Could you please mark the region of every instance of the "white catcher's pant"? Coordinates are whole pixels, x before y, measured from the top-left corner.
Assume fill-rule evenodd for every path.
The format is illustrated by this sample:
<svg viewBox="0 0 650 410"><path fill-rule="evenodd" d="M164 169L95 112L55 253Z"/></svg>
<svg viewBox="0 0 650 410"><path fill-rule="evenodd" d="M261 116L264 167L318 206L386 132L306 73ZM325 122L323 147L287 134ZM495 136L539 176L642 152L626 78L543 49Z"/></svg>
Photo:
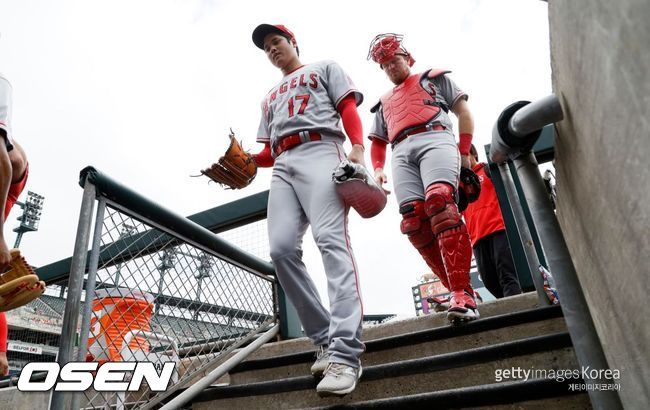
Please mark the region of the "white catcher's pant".
<svg viewBox="0 0 650 410"><path fill-rule="evenodd" d="M331 361L359 367L359 358L365 347L361 341L362 309L356 265L347 229L348 221L348 209L337 194L331 176L334 169L345 156L342 146L337 142L329 140L304 143L282 154L275 159L268 206L268 225L271 256L281 285L297 311L307 336L317 345L329 345ZM309 225L311 225L314 239L321 253L328 282L331 316L323 306L316 288L302 260L302 239Z"/></svg>

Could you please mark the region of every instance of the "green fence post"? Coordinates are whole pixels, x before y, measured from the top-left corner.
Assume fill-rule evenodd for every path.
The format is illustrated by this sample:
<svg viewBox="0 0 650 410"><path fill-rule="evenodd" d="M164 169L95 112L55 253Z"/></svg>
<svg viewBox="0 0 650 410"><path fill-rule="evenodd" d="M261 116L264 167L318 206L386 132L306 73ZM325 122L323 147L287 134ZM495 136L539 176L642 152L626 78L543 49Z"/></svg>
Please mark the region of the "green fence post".
<svg viewBox="0 0 650 410"><path fill-rule="evenodd" d="M279 283L277 284L278 294L278 302L280 325L280 332L282 339L287 340L285 339L299 338L304 336L300 320L296 309L289 300Z"/></svg>

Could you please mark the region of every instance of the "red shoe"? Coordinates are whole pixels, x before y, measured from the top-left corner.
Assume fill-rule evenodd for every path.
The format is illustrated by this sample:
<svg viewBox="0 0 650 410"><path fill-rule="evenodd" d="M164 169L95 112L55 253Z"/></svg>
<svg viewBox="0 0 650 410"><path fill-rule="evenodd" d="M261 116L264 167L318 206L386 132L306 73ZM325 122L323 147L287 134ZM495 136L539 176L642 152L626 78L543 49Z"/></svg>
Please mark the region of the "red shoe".
<svg viewBox="0 0 650 410"><path fill-rule="evenodd" d="M480 317L475 300L473 296L464 291L454 291L450 299L450 306L447 314L447 318L452 325L460 324L478 319Z"/></svg>

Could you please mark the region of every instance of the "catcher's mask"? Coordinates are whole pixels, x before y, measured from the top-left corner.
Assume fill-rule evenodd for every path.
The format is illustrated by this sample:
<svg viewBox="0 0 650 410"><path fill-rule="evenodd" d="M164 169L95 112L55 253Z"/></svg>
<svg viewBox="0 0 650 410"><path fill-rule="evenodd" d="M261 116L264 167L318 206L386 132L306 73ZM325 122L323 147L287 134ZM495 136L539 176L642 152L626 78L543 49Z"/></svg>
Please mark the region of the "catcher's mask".
<svg viewBox="0 0 650 410"><path fill-rule="evenodd" d="M371 59L381 66L391 59L396 55L403 55L407 57L409 67L412 67L415 61L411 54L408 52L402 44L403 35L391 33L378 34L371 42L367 59Z"/></svg>
<svg viewBox="0 0 650 410"><path fill-rule="evenodd" d="M264 40L267 35L272 34L278 34L284 36L296 49L297 54L299 55L299 50L295 36L293 32L289 30L286 26L279 24L275 25L267 24L260 24L254 29L252 36L253 41L256 46L264 51Z"/></svg>

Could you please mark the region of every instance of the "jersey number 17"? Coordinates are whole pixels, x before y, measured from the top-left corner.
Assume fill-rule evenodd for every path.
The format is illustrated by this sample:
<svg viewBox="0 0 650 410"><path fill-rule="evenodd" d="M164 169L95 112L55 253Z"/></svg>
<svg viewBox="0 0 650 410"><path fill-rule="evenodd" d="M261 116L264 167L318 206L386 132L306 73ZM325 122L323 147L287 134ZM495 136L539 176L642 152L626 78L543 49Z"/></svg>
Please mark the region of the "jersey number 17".
<svg viewBox="0 0 650 410"><path fill-rule="evenodd" d="M309 94L305 94L303 95L297 95L293 97L288 100L288 106L289 116L290 118L294 116L294 99L296 100L300 100L301 102L300 106L297 113L299 115L303 114L307 106L310 96Z"/></svg>

